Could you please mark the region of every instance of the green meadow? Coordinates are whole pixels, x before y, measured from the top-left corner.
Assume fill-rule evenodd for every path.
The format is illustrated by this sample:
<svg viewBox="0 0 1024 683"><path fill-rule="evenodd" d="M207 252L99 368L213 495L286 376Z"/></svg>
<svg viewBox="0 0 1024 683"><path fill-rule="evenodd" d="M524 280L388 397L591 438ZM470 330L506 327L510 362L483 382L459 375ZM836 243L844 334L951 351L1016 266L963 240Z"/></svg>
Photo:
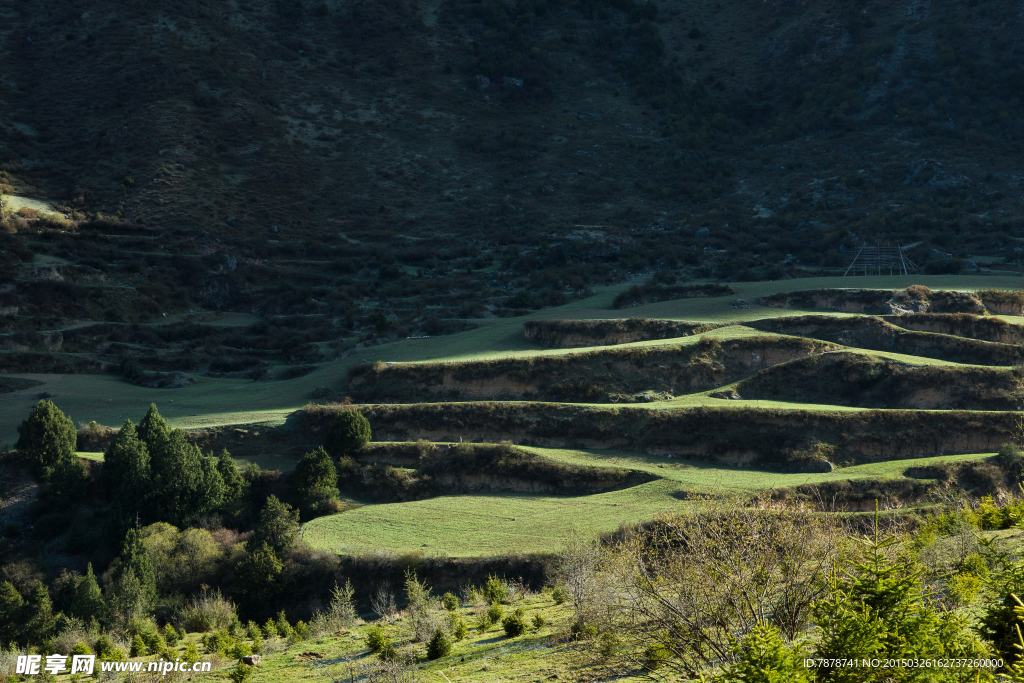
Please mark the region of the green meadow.
<svg viewBox="0 0 1024 683"><path fill-rule="evenodd" d="M574 465L629 468L651 473L660 479L622 490L583 496L558 496L519 494L454 495L409 502L365 505L333 516L317 518L302 526L302 538L314 548L331 552L357 554L371 552L411 553L422 552L429 555L470 556L501 554L513 549L521 553L552 552L560 548L569 527L595 533L612 532L620 526L649 520L664 512L686 508L687 500L696 496L753 493L767 489L863 478L902 478L907 467L950 462L981 460L993 454L969 454L865 464L817 474L771 472L668 459L620 451L525 448L541 456Z"/></svg>

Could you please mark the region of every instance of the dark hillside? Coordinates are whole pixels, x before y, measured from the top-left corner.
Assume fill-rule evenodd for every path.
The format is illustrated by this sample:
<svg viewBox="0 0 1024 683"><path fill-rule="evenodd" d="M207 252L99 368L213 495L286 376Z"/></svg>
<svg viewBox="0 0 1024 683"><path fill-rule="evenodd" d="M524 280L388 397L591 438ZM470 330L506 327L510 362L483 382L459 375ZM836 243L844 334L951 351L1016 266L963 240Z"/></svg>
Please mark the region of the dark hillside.
<svg viewBox="0 0 1024 683"><path fill-rule="evenodd" d="M569 262L644 269L683 268L692 273L722 277L781 276L796 267L840 266L845 250L864 238L918 243L919 262L984 252L1012 259L1020 227L1019 180L1011 164L1021 148L1022 32L1017 7L996 1L792 2L597 0L362 0L122 3L27 0L0 15L0 98L4 103L0 132L5 191L58 200L72 219L117 214L151 228L184 230L205 248L249 252L273 238L294 245L293 259L319 255L318 241L342 255L360 245L386 245L405 264L472 255L417 239L455 233L459 244L518 245L501 268L528 272Z"/></svg>

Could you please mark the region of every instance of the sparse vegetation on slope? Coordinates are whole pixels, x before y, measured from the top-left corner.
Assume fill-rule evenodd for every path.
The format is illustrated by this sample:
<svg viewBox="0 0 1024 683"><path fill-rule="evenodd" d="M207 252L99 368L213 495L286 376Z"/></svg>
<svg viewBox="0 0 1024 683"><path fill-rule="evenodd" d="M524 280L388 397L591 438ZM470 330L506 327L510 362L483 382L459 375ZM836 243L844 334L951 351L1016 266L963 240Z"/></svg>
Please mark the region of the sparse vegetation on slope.
<svg viewBox="0 0 1024 683"><path fill-rule="evenodd" d="M640 402L702 391L729 383L757 369L796 358L836 349L835 345L792 337L762 335L722 340L706 336L687 344L633 347L487 361L470 361L458 363L378 364L353 368L350 372L349 393L365 402L405 402L514 399L596 403L601 402Z"/></svg>
<svg viewBox="0 0 1024 683"><path fill-rule="evenodd" d="M713 323L695 323L667 320L655 320L644 318L630 318L609 320L528 320L523 325L523 332L526 339L542 346L553 348L573 348L624 344L632 342L683 337L702 334L719 326Z"/></svg>
<svg viewBox="0 0 1024 683"><path fill-rule="evenodd" d="M1014 411L1020 409L1024 402L1023 377L1016 370L1005 368L982 368L974 366L917 366L850 352L834 352L787 362L758 372L755 376L737 383L735 391L743 398L854 406L869 408Z"/></svg>
<svg viewBox="0 0 1024 683"><path fill-rule="evenodd" d="M879 316L857 316L840 318L824 315L809 315L805 316L770 318L745 324L766 332L804 336L854 347L968 364L1000 366L1014 366L1024 361L1024 347L1014 343L990 342L942 333L907 330Z"/></svg>

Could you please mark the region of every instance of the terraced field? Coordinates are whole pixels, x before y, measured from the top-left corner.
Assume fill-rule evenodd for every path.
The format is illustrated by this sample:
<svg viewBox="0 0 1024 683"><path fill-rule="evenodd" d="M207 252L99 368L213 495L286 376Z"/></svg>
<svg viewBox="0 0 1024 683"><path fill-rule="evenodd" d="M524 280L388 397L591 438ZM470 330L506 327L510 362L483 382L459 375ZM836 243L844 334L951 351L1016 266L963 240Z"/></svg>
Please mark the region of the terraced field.
<svg viewBox="0 0 1024 683"><path fill-rule="evenodd" d="M15 374L10 376L42 382L29 388L0 393L0 444L17 440L16 427L41 393L48 393L77 422L96 421L107 426L119 426L125 417L137 414L138 407L155 401L174 426L191 428L260 422L279 423L306 403L318 386L339 387L345 382L349 368L377 360L397 362L483 360L524 355L563 354L564 349L548 349L523 337L523 324L529 321L559 319L577 320L646 318L721 323L740 323L774 317L821 313L817 310L760 307L754 303L759 298L793 290L844 287L891 289L920 284L935 289L968 291L995 288L1016 288L1021 286L1020 278L996 276L874 276L853 278L823 278L730 284L737 294L728 297L683 299L618 310L611 308L616 295L628 289L628 285L598 288L596 296L517 318L479 319L477 329L447 336L407 340L359 350L349 356L319 364L315 372L296 379L272 382L198 377L196 384L176 389L151 389L128 384L111 375L37 375ZM752 302L746 310L732 305L737 298ZM212 324L240 324L240 320L229 318ZM1000 315L1006 321L1022 323L1024 318ZM830 316L845 317L852 313L829 311ZM5 352L0 351L0 368L4 367Z"/></svg>
<svg viewBox="0 0 1024 683"><path fill-rule="evenodd" d="M380 551L468 556L492 555L510 552L530 553L553 552L561 546L570 527L601 533L614 531L621 525L647 521L664 512L685 507L689 498L705 495L747 493L766 489L862 479L903 479L908 468L947 463L968 463L983 460L993 454L972 454L882 462L840 469L829 473L780 473L699 463L682 463L657 457L619 451L528 448L533 452L556 461L576 465L635 468L656 475L657 480L622 490L586 496L553 496L510 493L446 496L411 502L368 505L334 516L319 518L303 526L303 537L313 548L342 553Z"/></svg>
<svg viewBox="0 0 1024 683"><path fill-rule="evenodd" d="M553 550L574 523L599 533L647 520L698 495L768 492L808 497L808 484L843 493L851 511L872 495L888 506L927 504L935 476L955 482L1012 437L1024 398L1024 296L993 288L1018 284L1015 278L882 278L811 280L785 282L734 284L735 295L661 302L619 311L611 303L625 287L609 288L590 299L523 318L480 320L478 329L441 338L410 340L359 351L298 379L268 383L202 377L192 386L170 390L146 389L96 374L15 376L36 384L0 394L0 434L13 441L13 429L40 392L48 392L74 419L116 426L153 400L174 425L194 430L199 443L232 448L229 431L246 435L243 456L271 468L289 470L295 456L322 443L324 430L340 406L304 404L319 385L353 397L381 442L510 442L543 461L574 467L624 468L636 474L632 483L597 492L546 487L542 483L478 472L449 489L438 486L438 464L456 450L443 447L430 469L414 461L401 464L401 479L412 483L400 497L384 500L353 495L347 511L306 523L302 536L314 547L345 553L378 550L467 556ZM854 284L876 289L829 289Z"/></svg>

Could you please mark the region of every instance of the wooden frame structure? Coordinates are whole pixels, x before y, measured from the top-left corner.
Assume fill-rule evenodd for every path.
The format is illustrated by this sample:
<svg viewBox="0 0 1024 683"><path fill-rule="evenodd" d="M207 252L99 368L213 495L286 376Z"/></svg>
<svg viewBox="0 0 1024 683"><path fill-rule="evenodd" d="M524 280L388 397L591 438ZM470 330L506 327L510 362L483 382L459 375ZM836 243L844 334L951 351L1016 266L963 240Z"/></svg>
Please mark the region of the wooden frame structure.
<svg viewBox="0 0 1024 683"><path fill-rule="evenodd" d="M848 263L844 276L851 275L860 275L863 268L863 275L875 274L880 275L886 274L893 275L908 275L911 268L917 270L918 266L907 257L901 246L892 247L887 243L884 247L878 243L871 245L865 242Z"/></svg>

